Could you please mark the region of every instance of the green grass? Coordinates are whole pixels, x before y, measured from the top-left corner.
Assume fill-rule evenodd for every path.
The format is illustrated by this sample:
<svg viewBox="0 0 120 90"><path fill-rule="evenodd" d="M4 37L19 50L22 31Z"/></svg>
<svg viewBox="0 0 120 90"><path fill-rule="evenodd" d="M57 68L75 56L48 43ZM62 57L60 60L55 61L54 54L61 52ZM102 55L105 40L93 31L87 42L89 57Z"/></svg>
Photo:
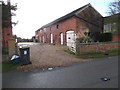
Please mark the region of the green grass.
<svg viewBox="0 0 120 90"><path fill-rule="evenodd" d="M85 59L94 58L101 58L105 57L114 56L120 55L120 53L117 52L120 52L120 50L116 49L113 50L110 50L105 52L97 53L89 54L75 55L77 58ZM69 52L72 52L69 50L63 50L66 52L70 54L73 54Z"/></svg>
<svg viewBox="0 0 120 90"><path fill-rule="evenodd" d="M63 50L66 52L70 54L75 54L75 53L67 49L68 50Z"/></svg>
<svg viewBox="0 0 120 90"><path fill-rule="evenodd" d="M2 70L3 72L7 71L16 70L18 68L16 67L20 65L18 64L11 64L13 63L6 61L8 62L3 62L2 65Z"/></svg>

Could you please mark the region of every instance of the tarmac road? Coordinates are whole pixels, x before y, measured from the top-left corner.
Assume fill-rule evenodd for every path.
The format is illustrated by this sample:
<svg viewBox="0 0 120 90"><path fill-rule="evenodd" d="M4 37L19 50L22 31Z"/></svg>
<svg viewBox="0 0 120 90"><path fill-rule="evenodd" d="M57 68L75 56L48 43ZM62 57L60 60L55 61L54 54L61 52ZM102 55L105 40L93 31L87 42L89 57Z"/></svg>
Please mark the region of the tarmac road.
<svg viewBox="0 0 120 90"><path fill-rule="evenodd" d="M2 84L3 88L118 88L118 56L113 56L115 57L110 57L106 58L98 59L91 61L74 64L66 67L53 69L54 70L48 70L40 71L42 70L24 71L15 71L7 72L3 73L3 78ZM111 80L105 81L104 81L100 78L103 78L106 77Z"/></svg>

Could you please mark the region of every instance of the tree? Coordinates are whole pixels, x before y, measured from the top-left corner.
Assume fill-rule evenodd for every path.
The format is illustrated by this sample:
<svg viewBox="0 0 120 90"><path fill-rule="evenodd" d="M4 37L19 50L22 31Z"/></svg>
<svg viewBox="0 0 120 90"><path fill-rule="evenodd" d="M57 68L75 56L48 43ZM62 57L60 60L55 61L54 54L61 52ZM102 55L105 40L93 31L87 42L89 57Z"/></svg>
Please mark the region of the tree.
<svg viewBox="0 0 120 90"><path fill-rule="evenodd" d="M109 10L108 11L109 15L113 15L119 13L120 13L120 0L115 0L112 2L110 2L109 6Z"/></svg>
<svg viewBox="0 0 120 90"><path fill-rule="evenodd" d="M17 4L15 5L11 5L10 2L6 2L8 3L6 5L4 1L1 1L2 7L2 27L12 27L12 24L15 24L13 25L18 24L16 22L12 22L11 20L11 16L15 16L16 14L11 12L11 10L16 11L17 9Z"/></svg>

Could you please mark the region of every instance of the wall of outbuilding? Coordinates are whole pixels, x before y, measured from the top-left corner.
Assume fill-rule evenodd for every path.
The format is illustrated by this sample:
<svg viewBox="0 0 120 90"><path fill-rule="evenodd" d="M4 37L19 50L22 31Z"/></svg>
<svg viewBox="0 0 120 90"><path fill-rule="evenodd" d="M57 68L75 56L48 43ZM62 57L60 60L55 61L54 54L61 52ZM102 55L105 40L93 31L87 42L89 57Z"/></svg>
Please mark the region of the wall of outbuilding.
<svg viewBox="0 0 120 90"><path fill-rule="evenodd" d="M53 34L53 44L60 44L60 34L63 33L63 42L64 40L63 44L66 45L66 32L70 30L73 30L76 34L76 29L77 31L76 27L77 29L76 18L74 17L70 17L72 18L69 18L63 21L61 21L52 25L41 30L40 29L38 36L39 34L39 38L40 42L43 42L43 36L44 38L44 43L50 43L50 34ZM57 27L58 24L58 29Z"/></svg>
<svg viewBox="0 0 120 90"><path fill-rule="evenodd" d="M10 27L6 28L3 28L2 33L2 47L4 48L8 48L8 41L7 41L10 37L11 39L13 35L12 34L12 28Z"/></svg>

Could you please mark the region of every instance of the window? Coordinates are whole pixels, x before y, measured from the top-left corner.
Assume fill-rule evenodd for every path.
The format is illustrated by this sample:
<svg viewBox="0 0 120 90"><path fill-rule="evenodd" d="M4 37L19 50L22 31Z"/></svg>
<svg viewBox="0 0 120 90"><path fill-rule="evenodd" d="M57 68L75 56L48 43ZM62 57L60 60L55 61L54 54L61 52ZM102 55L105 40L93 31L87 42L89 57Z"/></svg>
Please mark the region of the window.
<svg viewBox="0 0 120 90"><path fill-rule="evenodd" d="M113 23L112 26L112 32L113 34L117 33L118 30L116 29L118 28L116 23Z"/></svg>
<svg viewBox="0 0 120 90"><path fill-rule="evenodd" d="M104 25L104 33L109 32L111 32L111 24L108 24Z"/></svg>
<svg viewBox="0 0 120 90"><path fill-rule="evenodd" d="M59 26L58 23L56 27L58 30Z"/></svg>
<svg viewBox="0 0 120 90"><path fill-rule="evenodd" d="M46 32L46 28L42 29L45 31L43 32Z"/></svg>

